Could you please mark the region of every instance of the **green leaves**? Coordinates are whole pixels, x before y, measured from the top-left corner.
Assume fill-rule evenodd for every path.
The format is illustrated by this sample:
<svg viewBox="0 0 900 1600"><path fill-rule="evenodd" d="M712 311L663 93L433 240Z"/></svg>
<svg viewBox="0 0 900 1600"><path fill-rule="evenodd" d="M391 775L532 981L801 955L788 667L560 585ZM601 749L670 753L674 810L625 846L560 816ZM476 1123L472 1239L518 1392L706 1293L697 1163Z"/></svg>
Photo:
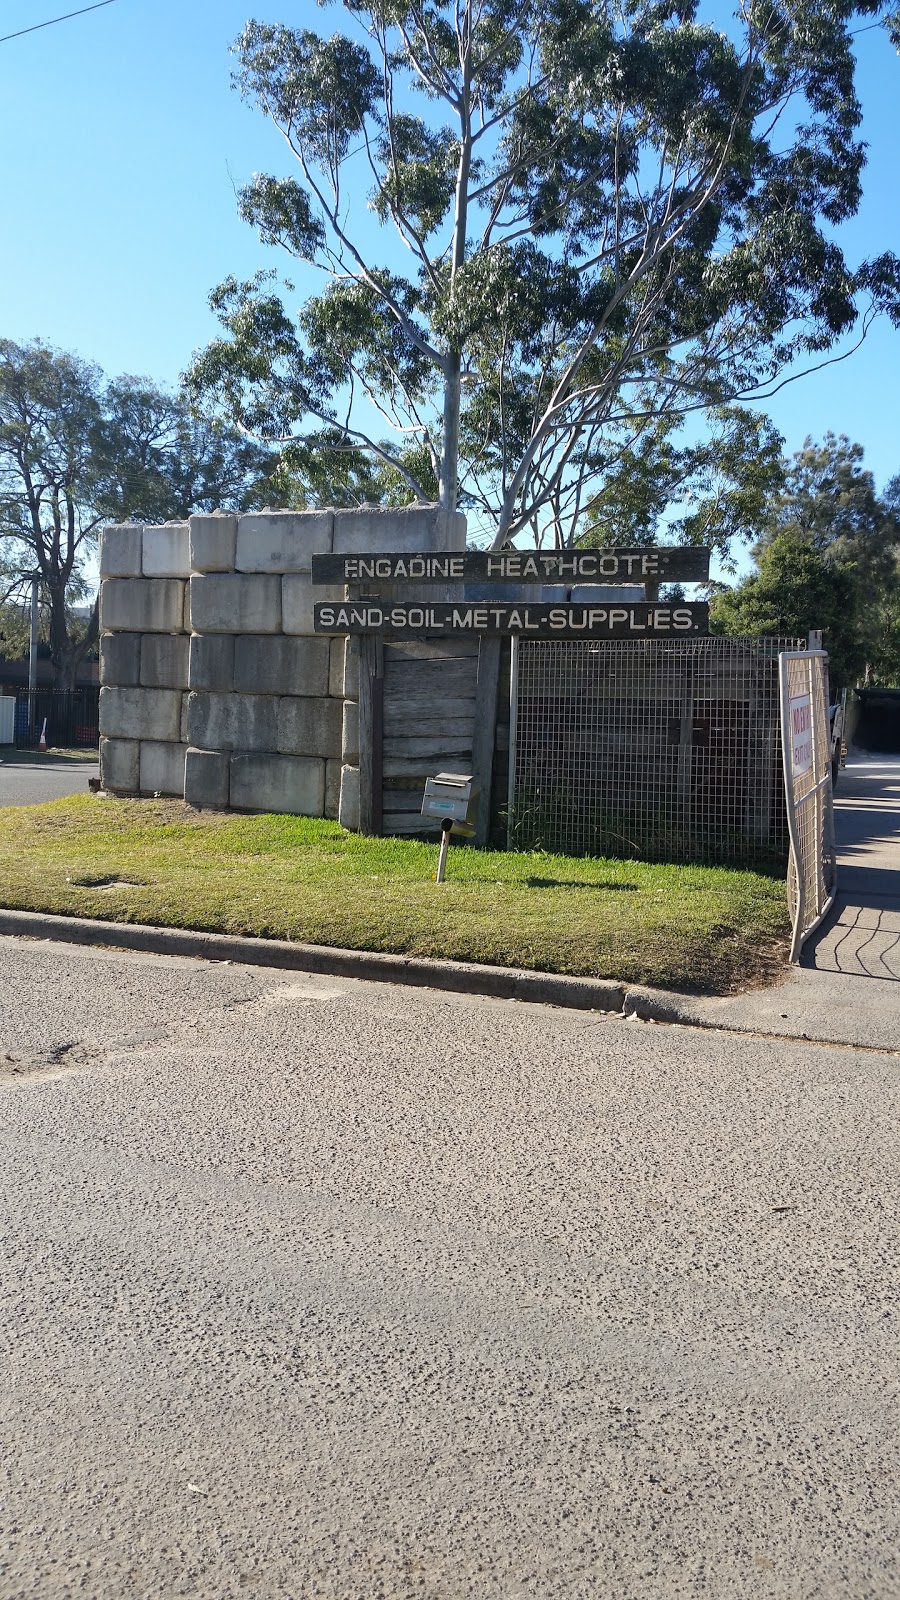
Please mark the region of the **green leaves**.
<svg viewBox="0 0 900 1600"><path fill-rule="evenodd" d="M325 228L315 213L307 193L296 180L274 178L259 174L251 186L245 187L239 195L239 215L257 229L263 244L280 245L300 261L314 262L325 244Z"/></svg>
<svg viewBox="0 0 900 1600"><path fill-rule="evenodd" d="M781 463L781 483L771 497L760 525L764 532L755 552L758 571L737 588L715 598L712 613L714 627L723 632L806 634L812 628L823 629L831 661L832 683L849 686L865 675L866 681L900 681L900 519L889 487L885 498L878 497L871 474L863 468L863 447L828 433L820 446L809 440L790 462Z"/></svg>
<svg viewBox="0 0 900 1600"><path fill-rule="evenodd" d="M235 47L241 63L234 80L245 98L251 99L325 167L332 167L346 156L350 141L360 133L368 116L377 112L382 80L365 48L338 34L326 41L308 30L249 22Z"/></svg>
<svg viewBox="0 0 900 1600"><path fill-rule="evenodd" d="M321 448L367 453L379 485L390 471L413 493L437 482L444 505L466 504L498 543L519 533L575 541L590 507L604 502L604 474L652 459L680 416L708 411L710 447L721 438L719 408L751 404L797 355L820 355L859 322L883 311L900 321L900 263L889 253L863 264L847 262L833 230L858 207L864 160L852 38L854 18L881 16L879 0L748 0L726 28L702 21L693 0L415 0L344 0L345 30L325 39L313 31L251 21L237 43L239 88L279 126L298 165L293 178L261 176L241 195L241 212L263 238L327 277L296 314L287 312L274 284L225 282L212 298L225 332L193 365L189 389L267 440L317 439Z"/></svg>

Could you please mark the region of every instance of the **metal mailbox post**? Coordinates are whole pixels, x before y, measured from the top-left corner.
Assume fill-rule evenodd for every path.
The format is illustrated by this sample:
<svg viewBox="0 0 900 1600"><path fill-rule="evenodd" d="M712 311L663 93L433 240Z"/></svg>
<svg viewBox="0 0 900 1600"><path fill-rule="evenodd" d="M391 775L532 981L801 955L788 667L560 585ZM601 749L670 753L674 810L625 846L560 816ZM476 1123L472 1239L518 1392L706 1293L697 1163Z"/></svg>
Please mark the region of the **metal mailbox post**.
<svg viewBox="0 0 900 1600"><path fill-rule="evenodd" d="M439 772L436 777L427 779L421 815L441 821L442 830L437 877L438 882L444 882L449 839L451 832L464 837L472 837L475 831L474 818L477 801L477 792L473 787L472 775Z"/></svg>

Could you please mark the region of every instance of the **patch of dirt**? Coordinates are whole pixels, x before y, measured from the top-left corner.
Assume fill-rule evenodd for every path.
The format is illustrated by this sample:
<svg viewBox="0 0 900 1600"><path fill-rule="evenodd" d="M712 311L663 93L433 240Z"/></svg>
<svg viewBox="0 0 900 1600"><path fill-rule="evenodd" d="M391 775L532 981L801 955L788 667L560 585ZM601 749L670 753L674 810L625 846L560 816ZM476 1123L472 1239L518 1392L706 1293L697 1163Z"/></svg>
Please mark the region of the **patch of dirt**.
<svg viewBox="0 0 900 1600"><path fill-rule="evenodd" d="M104 1051L81 1041L70 1041L39 1051L22 1053L0 1049L0 1083L10 1084L15 1082L57 1079L75 1072L88 1065L96 1064L105 1057Z"/></svg>
<svg viewBox="0 0 900 1600"><path fill-rule="evenodd" d="M137 889L147 886L141 882L121 879L115 877L86 874L87 875L71 876L67 875L66 882L76 887L82 887L96 889L103 891Z"/></svg>

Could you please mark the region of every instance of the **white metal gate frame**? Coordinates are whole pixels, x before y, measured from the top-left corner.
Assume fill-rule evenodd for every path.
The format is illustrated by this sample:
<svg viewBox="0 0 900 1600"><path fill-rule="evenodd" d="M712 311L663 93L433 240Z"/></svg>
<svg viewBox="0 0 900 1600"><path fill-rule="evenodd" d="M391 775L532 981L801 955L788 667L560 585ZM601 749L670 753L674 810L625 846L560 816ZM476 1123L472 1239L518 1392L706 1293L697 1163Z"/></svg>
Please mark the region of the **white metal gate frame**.
<svg viewBox="0 0 900 1600"><path fill-rule="evenodd" d="M823 650L812 649L779 653L779 676L783 765L790 850L787 879L788 904L793 922L789 962L797 963L803 944L831 910L836 893L836 870L828 693L828 656Z"/></svg>

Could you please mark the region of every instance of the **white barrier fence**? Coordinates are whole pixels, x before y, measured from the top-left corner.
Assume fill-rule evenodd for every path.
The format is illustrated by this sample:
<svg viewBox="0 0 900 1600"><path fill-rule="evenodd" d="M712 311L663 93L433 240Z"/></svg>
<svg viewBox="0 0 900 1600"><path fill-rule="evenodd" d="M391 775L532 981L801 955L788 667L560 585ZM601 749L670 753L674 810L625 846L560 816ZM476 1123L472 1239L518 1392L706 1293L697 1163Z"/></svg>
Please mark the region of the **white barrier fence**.
<svg viewBox="0 0 900 1600"><path fill-rule="evenodd" d="M790 851L787 885L789 907L792 919L791 964L798 960L803 943L825 917L835 900L836 876L828 689L828 657L822 650L784 651L779 656L782 746Z"/></svg>

